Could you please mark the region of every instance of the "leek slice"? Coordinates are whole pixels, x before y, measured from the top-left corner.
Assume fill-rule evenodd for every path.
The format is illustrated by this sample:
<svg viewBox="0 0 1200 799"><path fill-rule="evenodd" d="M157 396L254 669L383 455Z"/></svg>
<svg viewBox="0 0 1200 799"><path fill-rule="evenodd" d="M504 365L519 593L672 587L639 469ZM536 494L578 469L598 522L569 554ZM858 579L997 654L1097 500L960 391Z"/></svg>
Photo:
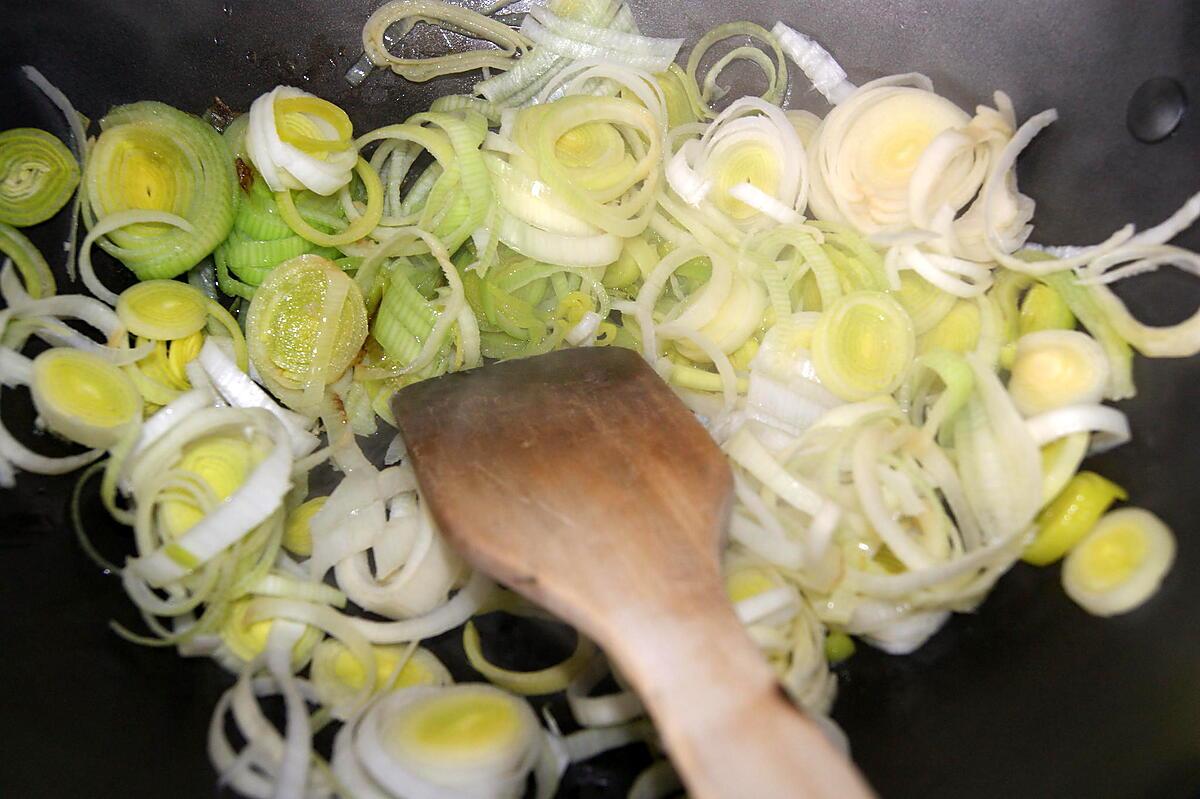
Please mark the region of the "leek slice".
<svg viewBox="0 0 1200 799"><path fill-rule="evenodd" d="M1078 432L1057 439L1041 447L1042 475L1042 495L1043 503L1048 503L1061 492L1075 475L1088 451L1090 435L1086 432Z"/></svg>
<svg viewBox="0 0 1200 799"><path fill-rule="evenodd" d="M1061 296L1051 286L1039 282L1032 285L1021 302L1019 314L1019 334L1023 336L1030 333L1046 330L1074 330L1076 322L1075 316Z"/></svg>
<svg viewBox="0 0 1200 799"><path fill-rule="evenodd" d="M97 243L142 279L172 278L192 268L226 238L232 228L237 201L238 183L233 161L220 135L201 120L162 103L145 101L113 108L99 123L103 131L92 148L85 177L85 220L91 227L108 217L128 211L168 213L183 220L187 225L141 222L107 230Z"/></svg>
<svg viewBox="0 0 1200 799"><path fill-rule="evenodd" d="M1022 336L1018 341L1008 389L1017 408L1028 417L1069 405L1097 403L1103 398L1109 379L1109 367L1104 351L1095 340L1083 333L1069 330L1046 330Z"/></svg>
<svg viewBox="0 0 1200 799"><path fill-rule="evenodd" d="M185 473L189 479L216 503L223 502L239 489L264 454L243 437L235 435L214 435L190 443L183 449L181 458L173 468ZM158 521L169 538L176 539L193 527L204 518L206 509L189 495L161 502L158 509Z"/></svg>
<svg viewBox="0 0 1200 799"><path fill-rule="evenodd" d="M426 649L395 645L371 645L375 663L374 691L396 691L419 686L444 686L454 683L450 673L432 652ZM368 676L367 671L345 644L331 638L317 645L312 657L312 680L314 688L323 704L330 706L345 705L365 687Z"/></svg>
<svg viewBox="0 0 1200 799"><path fill-rule="evenodd" d="M184 339L205 327L208 316L208 299L198 290L186 283L172 280L151 280L134 285L120 295L115 309L119 319L132 334L158 340Z"/></svg>
<svg viewBox="0 0 1200 799"><path fill-rule="evenodd" d="M59 211L70 199L80 180L79 165L70 151L59 139L43 130L32 128L15 128L0 133L0 222L19 227L27 227L47 220Z"/></svg>
<svg viewBox="0 0 1200 799"><path fill-rule="evenodd" d="M355 282L329 260L316 255L304 255L275 267L255 294L247 316L247 339L252 363L269 386L277 390L306 392L305 405L312 407L327 385L335 381L350 365L361 349L367 333L367 318L362 296Z"/></svg>
<svg viewBox="0 0 1200 799"><path fill-rule="evenodd" d="M142 398L135 386L121 370L105 359L93 353L64 348L54 348L45 351L33 360L31 389L35 407L48 428L66 438L89 447L107 448L113 446L133 427L141 422Z"/></svg>
<svg viewBox="0 0 1200 799"><path fill-rule="evenodd" d="M482 783L488 785L492 795L503 796L517 793L538 756L540 735L537 721L527 704L489 685L468 684L437 688L414 688L384 697L358 726L358 754L368 772L380 785L395 795L438 795L437 788L448 794L472 795Z"/></svg>
<svg viewBox="0 0 1200 799"><path fill-rule="evenodd" d="M1090 532L1114 501L1127 499L1127 493L1120 486L1093 472L1084 471L1076 474L1063 489L1038 515L1036 537L1022 553L1022 560L1034 565L1045 566L1061 558Z"/></svg>
<svg viewBox="0 0 1200 799"><path fill-rule="evenodd" d="M1098 616L1111 616L1131 611L1148 600L1158 589L1174 561L1176 546L1173 533L1156 515L1140 508L1128 507L1107 513L1095 527L1067 556L1062 571L1063 586L1068 595L1088 612Z"/></svg>
<svg viewBox="0 0 1200 799"><path fill-rule="evenodd" d="M915 355L915 337L911 320L900 304L890 296L879 292L862 291L849 294L836 301L822 315L813 333L813 361L822 385L841 398L852 402L894 392L904 380Z"/></svg>

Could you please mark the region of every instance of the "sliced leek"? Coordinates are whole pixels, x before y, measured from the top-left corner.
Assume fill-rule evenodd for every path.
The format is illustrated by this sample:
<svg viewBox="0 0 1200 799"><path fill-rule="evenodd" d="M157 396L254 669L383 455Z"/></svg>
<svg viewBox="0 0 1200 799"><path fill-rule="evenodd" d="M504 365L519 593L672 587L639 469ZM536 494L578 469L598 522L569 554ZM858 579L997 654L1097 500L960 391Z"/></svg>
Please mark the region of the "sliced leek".
<svg viewBox="0 0 1200 799"><path fill-rule="evenodd" d="M146 101L113 108L100 122L102 131L91 150L86 172L84 216L91 228L127 211L147 211L172 214L187 224L141 221L107 229L96 243L127 266L139 279L172 278L190 269L215 248L231 231L236 208L238 187L234 164L220 135L201 120L162 103Z"/></svg>
<svg viewBox="0 0 1200 799"><path fill-rule="evenodd" d="M1066 330L1045 330L1024 335L1018 340L1008 388L1018 409L1028 417L1068 405L1096 403L1102 399L1109 381L1109 367L1103 349L1094 339L1081 332Z"/></svg>
<svg viewBox="0 0 1200 799"><path fill-rule="evenodd" d="M1111 512L1102 518L1091 532L1071 551L1063 565L1062 578L1064 589L1071 598L1092 615L1110 616L1128 612L1145 603L1158 589L1175 558L1176 544L1171 530L1154 514L1140 508L1128 507Z"/></svg>
<svg viewBox="0 0 1200 799"><path fill-rule="evenodd" d="M68 439L92 447L108 448L115 445L127 432L141 422L142 399L136 388L119 368L98 355L68 348L54 348L44 352L33 361L31 387L35 406L42 420L51 430Z"/></svg>
<svg viewBox="0 0 1200 799"><path fill-rule="evenodd" d="M164 340L182 339L202 330L209 316L208 300L201 292L186 283L170 280L150 280L135 285L120 295L115 310L122 323L133 334L151 339Z"/></svg>
<svg viewBox="0 0 1200 799"><path fill-rule="evenodd" d="M856 292L841 298L823 313L813 333L813 361L822 385L844 400L855 401L894 392L904 380L915 354L915 338L911 320L899 303L888 295L876 292Z"/></svg>
<svg viewBox="0 0 1200 799"><path fill-rule="evenodd" d="M1114 501L1128 499L1124 489L1094 472L1083 471L1077 474L1049 504L1037 515L1037 535L1022 553L1022 559L1035 565L1044 566L1061 558L1092 530L1100 518Z"/></svg>
<svg viewBox="0 0 1200 799"><path fill-rule="evenodd" d="M64 207L71 197L80 180L79 166L73 155L61 141L45 131L34 128L15 128L0 133L0 222L19 227L27 227L47 220Z"/></svg>

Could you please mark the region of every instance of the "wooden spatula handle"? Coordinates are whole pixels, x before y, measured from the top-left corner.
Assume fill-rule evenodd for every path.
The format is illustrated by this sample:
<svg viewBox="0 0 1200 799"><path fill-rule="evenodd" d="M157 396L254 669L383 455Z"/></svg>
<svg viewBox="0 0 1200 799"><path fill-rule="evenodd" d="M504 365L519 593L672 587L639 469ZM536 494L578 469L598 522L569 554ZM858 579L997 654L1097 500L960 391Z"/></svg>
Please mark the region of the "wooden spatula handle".
<svg viewBox="0 0 1200 799"><path fill-rule="evenodd" d="M631 618L627 624L638 628L635 634L628 627L609 652L646 703L673 761L693 799L865 799L874 795L851 763L830 743L816 724L795 708L729 606L721 602L700 612L656 614Z"/></svg>

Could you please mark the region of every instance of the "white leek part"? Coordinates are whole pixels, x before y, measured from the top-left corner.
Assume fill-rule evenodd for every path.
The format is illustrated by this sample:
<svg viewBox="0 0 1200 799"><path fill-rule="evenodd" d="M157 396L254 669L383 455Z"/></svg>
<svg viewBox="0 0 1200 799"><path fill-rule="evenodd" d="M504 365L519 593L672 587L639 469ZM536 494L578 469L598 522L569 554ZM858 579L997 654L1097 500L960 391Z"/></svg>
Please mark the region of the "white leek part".
<svg viewBox="0 0 1200 799"><path fill-rule="evenodd" d="M291 656L293 647L308 628L304 625L283 621L271 624L265 657L269 671L279 685L285 708L285 740L278 771L275 776L275 795L279 797L297 797L306 794L312 745L312 729L305 700L296 686L292 671Z"/></svg>
<svg viewBox="0 0 1200 799"><path fill-rule="evenodd" d="M1141 508L1125 507L1106 514L1089 534L1068 553L1062 569L1062 583L1067 594L1088 612L1098 616L1112 616L1130 611L1146 602L1158 589L1175 560L1176 544L1173 533L1157 516Z"/></svg>
<svg viewBox="0 0 1200 799"><path fill-rule="evenodd" d="M965 129L972 120L961 109L933 92L929 80L922 75L912 74L883 78L867 83L830 111L817 132L809 152L812 184L811 209L819 219L849 224L863 235L904 232L916 224L909 194L925 153L943 131ZM973 146L943 165L934 190L925 196L922 204L959 210L972 200L983 180L985 160L979 147Z"/></svg>
<svg viewBox="0 0 1200 799"><path fill-rule="evenodd" d="M918 612L910 611L897 615L886 624L871 628L868 632L860 623L856 622L850 626L858 635L874 647L893 655L902 655L909 654L919 648L943 626L951 615L946 611L932 611Z"/></svg>
<svg viewBox="0 0 1200 799"><path fill-rule="evenodd" d="M933 558L917 540L909 533L885 504L882 486L875 471L878 464L886 454L883 447L884 429L876 424L870 427L857 438L852 457L852 476L862 510L876 532L893 553L908 569L915 571L930 568L933 564Z"/></svg>
<svg viewBox="0 0 1200 799"><path fill-rule="evenodd" d="M95 273L91 258L91 248L98 239L113 231L130 225L151 223L171 225L190 233L194 233L194 227L188 220L180 216L166 212L149 210L126 210L107 215L97 220L82 243L79 255L79 270L85 286L98 298L111 306L115 306L119 296L103 285Z"/></svg>
<svg viewBox="0 0 1200 799"><path fill-rule="evenodd" d="M990 172L981 190L980 196L984 227L985 243L989 254L1000 264L1010 269L1034 275L1047 274L1081 266L1127 242L1134 234L1133 225L1127 225L1114 233L1106 240L1095 246L1086 248L1074 256L1066 259L1028 262L1010 255L1024 243L1024 236L1017 240L1002 235L1001 230L1004 226L1000 216L1004 193L1010 191L1015 183L1014 171L1017 158L1039 132L1057 120L1057 112L1051 108L1028 119L1017 131L992 163Z"/></svg>
<svg viewBox="0 0 1200 799"><path fill-rule="evenodd" d="M1134 316L1123 301L1105 285L1127 277L1155 270L1161 266L1168 265L1200 277L1200 254L1178 247L1163 245L1126 245L1108 254L1094 259L1080 271L1080 284L1095 284L1090 289L1090 293L1118 334L1141 353L1150 357L1189 357L1200 352L1200 310L1184 321L1172 325L1161 326L1144 324Z"/></svg>
<svg viewBox="0 0 1200 799"><path fill-rule="evenodd" d="M798 32L780 21L772 28L772 32L778 39L782 50L802 70L813 86L831 105L836 105L851 95L857 87L847 79L847 74L834 57L812 38Z"/></svg>
<svg viewBox="0 0 1200 799"><path fill-rule="evenodd" d="M732 460L753 475L787 503L811 516L815 516L825 510L828 501L812 488L786 471L775 458L748 429L743 428L726 443L724 449Z"/></svg>
<svg viewBox="0 0 1200 799"><path fill-rule="evenodd" d="M809 183L806 151L791 121L777 106L756 97L744 97L734 102L716 117L696 143L685 142L676 158L682 157L672 171L682 199L722 217L738 229L747 229L765 218L781 223L795 223L801 220L800 213L808 203Z"/></svg>
<svg viewBox="0 0 1200 799"><path fill-rule="evenodd" d="M354 753L371 779L392 796L416 799L516 799L522 795L527 778L541 754L542 732L528 704L489 685L465 684L443 688L416 687L382 697L369 708L354 729Z"/></svg>
<svg viewBox="0 0 1200 799"><path fill-rule="evenodd" d="M587 311L580 320L566 335L566 340L573 346L585 346L593 341L603 319L599 314L592 311Z"/></svg>
<svg viewBox="0 0 1200 799"><path fill-rule="evenodd" d="M729 196L756 210L781 224L800 224L803 220L802 215L794 209L780 202L751 183L746 182L737 184L728 189Z"/></svg>
<svg viewBox="0 0 1200 799"><path fill-rule="evenodd" d="M462 561L437 531L427 510L423 510L413 525L387 525L383 533L390 538L398 537L405 530L411 531L412 539L400 569L390 575L377 565L374 574L365 551L361 551L339 561L335 567L335 577L338 585L355 604L373 612L393 618L408 618L428 613L446 602L451 589L463 571Z"/></svg>
<svg viewBox="0 0 1200 799"><path fill-rule="evenodd" d="M497 235L504 244L522 254L537 260L562 266L583 268L608 266L619 258L623 244L619 237L605 233L583 236L567 235L539 229L510 214L502 212L499 216Z"/></svg>
<svg viewBox="0 0 1200 799"><path fill-rule="evenodd" d="M794 627L790 632L792 645L787 653L787 665L780 678L789 695L816 719L825 717L832 707L837 694L838 678L831 671L825 653L824 644L827 631L807 601L802 600L799 604L794 620L788 620Z"/></svg>
<svg viewBox="0 0 1200 799"><path fill-rule="evenodd" d="M975 389L964 408L955 415L952 426L959 471L967 501L979 521L986 541L1008 538L1025 530L1041 506L1041 467L1039 443L1013 404L1010 397L991 368L972 355L967 357L975 376Z"/></svg>
<svg viewBox="0 0 1200 799"><path fill-rule="evenodd" d="M401 461L407 454L405 442L398 432L391 440L384 454L383 463L386 466L394 465Z"/></svg>
<svg viewBox="0 0 1200 799"><path fill-rule="evenodd" d="M658 39L591 26L580 22L558 17L543 7L535 6L530 10L520 28L520 33L545 50L572 59L590 59L638 68L651 72L661 72L672 64L684 39Z"/></svg>
<svg viewBox="0 0 1200 799"><path fill-rule="evenodd" d="M87 138L81 115L75 109L64 93L46 79L39 70L32 66L27 65L22 67L22 72L61 112L65 118L71 133L71 148L80 165L80 174L86 174L87 156ZM77 190L72 204L71 219L68 237L64 244L66 255L66 269L69 279L74 281L76 273L76 248L82 193Z"/></svg>
<svg viewBox="0 0 1200 799"><path fill-rule="evenodd" d="M216 399L211 389L203 386L188 391L167 405L159 409L144 422L139 433L138 439L129 457L135 459L183 419L204 408L215 407Z"/></svg>
<svg viewBox="0 0 1200 799"><path fill-rule="evenodd" d="M131 349L123 339L126 333L125 328L111 308L95 298L79 295L59 295L38 299L14 296L10 291L6 296L10 306L0 313L0 327L4 318L37 320L39 324L32 330L32 334L55 346L68 346L98 355L117 366L136 362L150 353L154 345L150 342ZM104 340L115 342L113 346L102 344L70 327L55 322L62 319L78 319L103 334ZM11 271L0 272L0 281Z"/></svg>
<svg viewBox="0 0 1200 799"><path fill-rule="evenodd" d="M251 420L274 439L274 447L233 494L175 540L127 561L127 571L143 579L152 586L159 587L185 576L245 536L274 513L290 488L292 459L289 435L276 419L260 409L210 409L195 413L187 420L200 426L210 419L221 422L227 417L234 423L239 418ZM157 463L159 459L151 457L157 449L166 448L169 453L186 441L190 431L188 425L181 425L162 437L144 456L148 463ZM129 473L136 497L142 481L136 465Z"/></svg>
<svg viewBox="0 0 1200 799"><path fill-rule="evenodd" d="M0 384L9 387L15 387L21 385L27 385L33 380L32 362L29 358L7 347L0 347Z"/></svg>
<svg viewBox="0 0 1200 799"><path fill-rule="evenodd" d="M301 457L313 451L319 444L319 439L306 429L307 420L295 413L281 407L247 375L241 371L230 357L213 338L209 337L205 341L196 360L214 387L230 405L240 408L257 408L265 410L278 420L287 432L291 445L292 454L296 457Z"/></svg>
<svg viewBox="0 0 1200 799"><path fill-rule="evenodd" d="M480 610L495 590L495 584L482 572L474 572L469 580L449 601L425 615L401 621L381 622L357 618L350 620L357 631L372 643L387 644L421 640L435 636L459 626Z"/></svg>
<svg viewBox="0 0 1200 799"><path fill-rule="evenodd" d="M294 87L278 86L271 91L258 97L251 105L246 133L246 150L251 161L272 191L298 190L306 189L323 196L332 195L351 181L353 169L358 159L357 151L350 141L342 148L327 152L311 153L282 140L277 123L276 102L301 98L317 100L315 96ZM315 129L321 138L336 139L337 133L329 122L316 114L302 114L308 125Z"/></svg>
<svg viewBox="0 0 1200 799"><path fill-rule="evenodd" d="M692 163L701 156L701 145L699 140L692 139L683 143L668 162L665 169L665 176L668 184L683 201L697 208L707 196L712 187L712 179L706 179L698 174Z"/></svg>
<svg viewBox="0 0 1200 799"><path fill-rule="evenodd" d="M371 547L384 531L386 522L385 505L391 498L403 492L415 490L415 483L411 471L400 467L391 467L381 471L370 468L363 468L346 475L311 521L312 553L308 566L312 580L322 579L329 568L341 560Z"/></svg>
<svg viewBox="0 0 1200 799"><path fill-rule="evenodd" d="M609 85L616 84L632 93L652 114L659 123L663 133L667 132L668 122L665 96L657 79L647 71L594 59L583 59L572 63L555 76L545 87L537 99L537 103L546 103L560 96L568 96L574 94L592 94L606 90Z"/></svg>
<svg viewBox="0 0 1200 799"><path fill-rule="evenodd" d="M884 259L896 270L912 269L929 283L946 293L962 298L971 298L982 296L993 284L992 271L990 265L942 254L926 252L916 245L901 245L890 249ZM897 284L893 289L899 289Z"/></svg>
<svg viewBox="0 0 1200 799"><path fill-rule="evenodd" d="M254 677L257 666L244 669L235 685L223 694L217 704L208 728L208 754L222 785L252 799L275 799L278 773L286 749L285 739L264 712L260 699L282 695L281 685L272 677ZM306 778L307 791L302 795L311 799L326 799L335 793L327 774L313 761ZM291 682L289 692L294 692L305 702L317 703L318 699L307 681L297 679ZM232 719L236 732L232 739L226 732L227 717Z"/></svg>
<svg viewBox="0 0 1200 799"><path fill-rule="evenodd" d="M559 742L569 763L574 763L588 760L604 752L636 742L647 742L654 739L654 730L648 721L638 720L623 725L580 730L564 737Z"/></svg>
<svg viewBox="0 0 1200 799"><path fill-rule="evenodd" d="M1108 360L1101 345L1085 333L1072 330L1046 330L1027 334L1018 340L1008 388L1016 406L1024 415L1029 416L1070 405L1097 404L1103 399L1110 375Z"/></svg>
<svg viewBox="0 0 1200 799"><path fill-rule="evenodd" d="M582 727L606 727L628 722L645 715L645 710L637 695L627 689L611 694L594 697L591 693L609 672L609 667L603 656L596 656L565 690L565 696L573 717Z"/></svg>
<svg viewBox="0 0 1200 799"><path fill-rule="evenodd" d="M894 575L852 571L847 576L848 583L864 593L882 599L899 601L916 593L965 576L977 576L981 569L1000 563L1005 571L1015 558L1022 545L1021 533L1013 536L998 539L985 546L943 563Z"/></svg>
<svg viewBox="0 0 1200 799"><path fill-rule="evenodd" d="M246 622L252 624L266 620L285 620L302 623L323 630L347 648L362 670L363 682L359 689L331 708L336 718L346 718L365 705L375 688L377 677L377 662L370 644L355 628L355 620L328 606L294 600L271 598L255 598L246 609Z"/></svg>
<svg viewBox="0 0 1200 799"><path fill-rule="evenodd" d="M1123 412L1108 406L1094 404L1062 407L1030 418L1025 422L1028 433L1039 447L1069 435L1084 432L1091 433L1090 455L1113 449L1126 443L1132 438L1128 420Z"/></svg>

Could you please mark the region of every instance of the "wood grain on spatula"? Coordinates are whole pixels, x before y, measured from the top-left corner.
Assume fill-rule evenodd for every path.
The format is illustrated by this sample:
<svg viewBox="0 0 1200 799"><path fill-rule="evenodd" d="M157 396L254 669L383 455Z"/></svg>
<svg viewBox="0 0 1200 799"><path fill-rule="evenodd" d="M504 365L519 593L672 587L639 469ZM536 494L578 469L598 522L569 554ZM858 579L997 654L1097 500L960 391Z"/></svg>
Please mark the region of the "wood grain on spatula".
<svg viewBox="0 0 1200 799"><path fill-rule="evenodd" d="M725 457L692 414L637 353L614 347L562 351L447 375L408 386L397 394L392 405L424 498L444 535L472 564L571 623L600 644L644 700L691 794L700 799L851 798L871 795L859 775L810 720L794 709L732 610L723 590L719 559L733 482Z"/></svg>

